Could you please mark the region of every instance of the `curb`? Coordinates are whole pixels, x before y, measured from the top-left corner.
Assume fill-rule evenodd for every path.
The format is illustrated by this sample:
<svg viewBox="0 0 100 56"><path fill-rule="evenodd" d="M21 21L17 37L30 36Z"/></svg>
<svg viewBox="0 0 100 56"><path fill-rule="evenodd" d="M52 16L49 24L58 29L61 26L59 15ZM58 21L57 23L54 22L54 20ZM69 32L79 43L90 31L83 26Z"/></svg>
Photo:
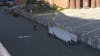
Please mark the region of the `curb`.
<svg viewBox="0 0 100 56"><path fill-rule="evenodd" d="M35 14L34 16L29 16L29 13L26 14L26 16L24 12L22 12L21 16L28 20L33 22L34 17L35 18L39 18L36 16L39 14ZM49 27L45 25L41 23L40 23L37 21L35 22L45 27L46 28L47 28ZM41 13L39 16L45 15L49 15L47 14L43 14L41 15Z"/></svg>
<svg viewBox="0 0 100 56"><path fill-rule="evenodd" d="M47 29L49 27L45 25L38 22L35 22L41 25Z"/></svg>

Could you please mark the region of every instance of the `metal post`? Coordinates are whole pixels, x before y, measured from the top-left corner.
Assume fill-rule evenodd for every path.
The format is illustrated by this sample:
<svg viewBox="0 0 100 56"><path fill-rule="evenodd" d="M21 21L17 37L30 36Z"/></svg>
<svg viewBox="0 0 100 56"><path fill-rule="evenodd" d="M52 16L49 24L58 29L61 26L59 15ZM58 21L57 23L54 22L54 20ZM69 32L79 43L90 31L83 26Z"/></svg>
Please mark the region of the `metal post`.
<svg viewBox="0 0 100 56"><path fill-rule="evenodd" d="M53 1L53 15L52 22L53 20L53 25L55 25L55 5L54 0Z"/></svg>

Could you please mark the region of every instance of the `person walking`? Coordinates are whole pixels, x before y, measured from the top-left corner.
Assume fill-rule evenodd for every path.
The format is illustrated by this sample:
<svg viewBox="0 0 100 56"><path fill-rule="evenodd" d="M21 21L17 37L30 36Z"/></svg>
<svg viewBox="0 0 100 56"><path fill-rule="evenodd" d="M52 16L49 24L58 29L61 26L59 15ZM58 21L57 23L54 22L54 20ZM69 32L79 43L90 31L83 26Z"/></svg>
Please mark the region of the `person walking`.
<svg viewBox="0 0 100 56"><path fill-rule="evenodd" d="M34 30L37 30L37 25L36 21L33 21L33 26Z"/></svg>
<svg viewBox="0 0 100 56"><path fill-rule="evenodd" d="M34 30L37 30L37 24L35 22L33 28L34 26Z"/></svg>

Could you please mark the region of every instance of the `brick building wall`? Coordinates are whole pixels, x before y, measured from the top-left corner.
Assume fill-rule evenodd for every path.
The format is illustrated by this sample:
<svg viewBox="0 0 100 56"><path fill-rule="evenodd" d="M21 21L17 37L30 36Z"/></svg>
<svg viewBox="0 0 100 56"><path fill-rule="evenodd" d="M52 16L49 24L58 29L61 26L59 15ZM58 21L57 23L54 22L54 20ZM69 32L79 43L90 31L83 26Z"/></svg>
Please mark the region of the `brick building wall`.
<svg viewBox="0 0 100 56"><path fill-rule="evenodd" d="M91 8L95 8L96 6L96 0L91 0Z"/></svg>
<svg viewBox="0 0 100 56"><path fill-rule="evenodd" d="M86 8L91 8L100 7L100 0L49 0L44 0L47 2L51 5L53 5L53 2L54 1L54 5L55 4L60 7L65 8L75 9ZM24 4L25 5L26 4L26 0L15 0L15 4L18 5L20 5Z"/></svg>
<svg viewBox="0 0 100 56"><path fill-rule="evenodd" d="M100 7L100 0L96 0L96 6L99 7Z"/></svg>
<svg viewBox="0 0 100 56"><path fill-rule="evenodd" d="M89 3L89 0L83 0L83 8L88 8L89 6L87 5L89 5L88 1Z"/></svg>
<svg viewBox="0 0 100 56"><path fill-rule="evenodd" d="M48 1L49 4L53 5L53 1L54 1L54 4L60 7L67 8L69 8L69 0L44 0L47 1Z"/></svg>
<svg viewBox="0 0 100 56"><path fill-rule="evenodd" d="M81 8L81 5L80 0L76 0L76 7L77 9Z"/></svg>
<svg viewBox="0 0 100 56"><path fill-rule="evenodd" d="M83 8L91 8L100 7L100 0L54 0L54 3L58 6L62 7L63 8L68 8L73 9L78 8L76 9ZM49 4L53 4L53 0L45 0L49 2Z"/></svg>

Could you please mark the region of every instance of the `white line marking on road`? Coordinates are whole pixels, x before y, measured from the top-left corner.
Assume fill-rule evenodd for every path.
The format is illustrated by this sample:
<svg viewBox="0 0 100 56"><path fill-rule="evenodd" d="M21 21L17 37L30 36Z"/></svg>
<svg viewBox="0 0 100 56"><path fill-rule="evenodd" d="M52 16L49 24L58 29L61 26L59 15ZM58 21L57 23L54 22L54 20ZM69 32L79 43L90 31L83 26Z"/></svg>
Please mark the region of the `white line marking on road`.
<svg viewBox="0 0 100 56"><path fill-rule="evenodd" d="M23 38L21 37L23 36L18 36L19 39Z"/></svg>
<svg viewBox="0 0 100 56"><path fill-rule="evenodd" d="M31 37L31 35L24 35L23 37L28 38L26 37Z"/></svg>
<svg viewBox="0 0 100 56"><path fill-rule="evenodd" d="M22 36L18 36L19 39L23 38L27 38L32 36L30 35L24 35Z"/></svg>

